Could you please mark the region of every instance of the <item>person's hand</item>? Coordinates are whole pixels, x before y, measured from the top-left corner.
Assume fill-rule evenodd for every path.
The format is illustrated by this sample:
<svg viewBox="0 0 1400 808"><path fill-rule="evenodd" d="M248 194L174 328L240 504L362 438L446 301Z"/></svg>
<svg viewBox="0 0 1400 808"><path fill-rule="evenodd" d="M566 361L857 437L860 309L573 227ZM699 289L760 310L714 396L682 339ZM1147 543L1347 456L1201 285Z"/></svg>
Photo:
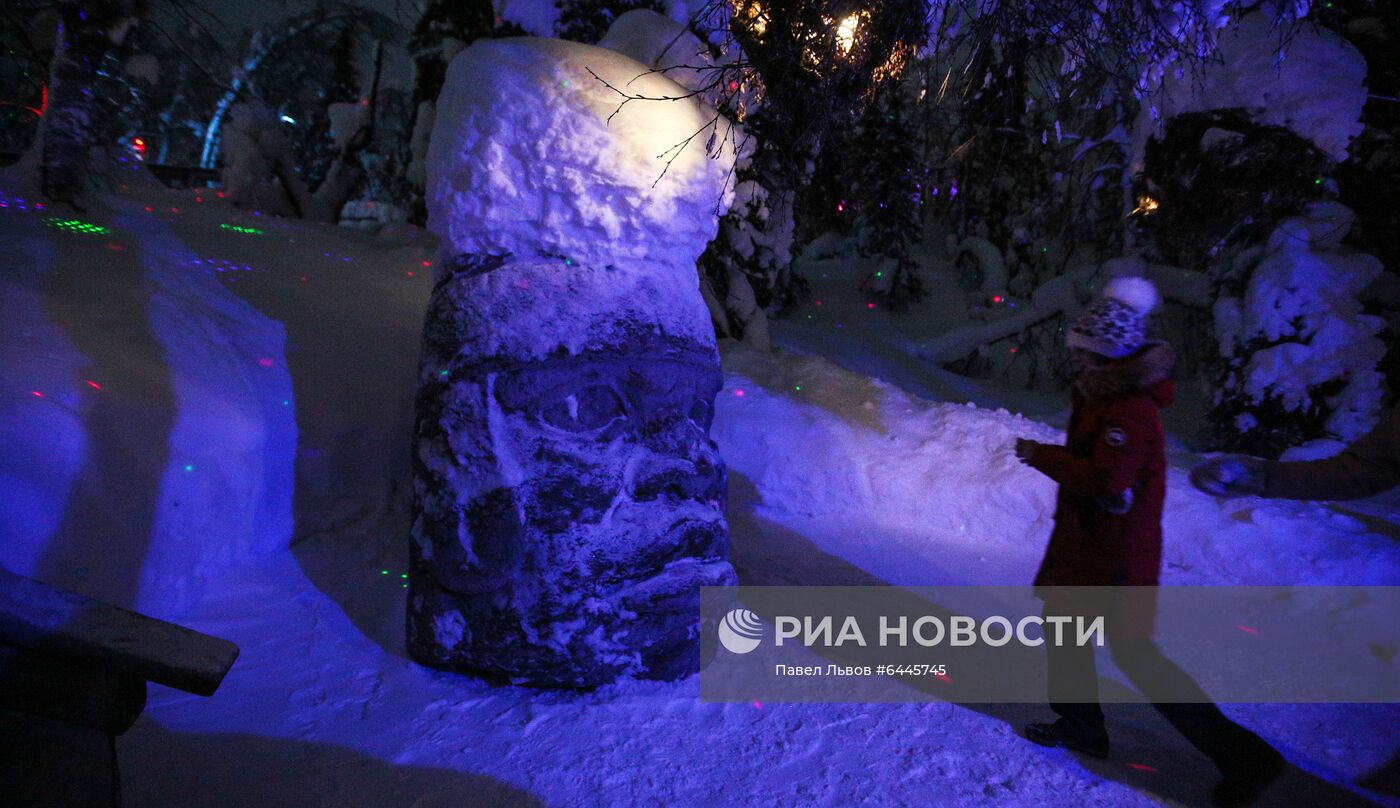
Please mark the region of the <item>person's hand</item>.
<svg viewBox="0 0 1400 808"><path fill-rule="evenodd" d="M1264 472L1262 460L1245 456L1228 456L1212 459L1197 466L1190 472L1190 480L1198 490L1216 497L1262 495L1264 487Z"/></svg>
<svg viewBox="0 0 1400 808"><path fill-rule="evenodd" d="M1041 445L1036 441L1025 439L1017 439L1015 443L1015 455L1022 463L1028 463L1035 452L1036 447Z"/></svg>

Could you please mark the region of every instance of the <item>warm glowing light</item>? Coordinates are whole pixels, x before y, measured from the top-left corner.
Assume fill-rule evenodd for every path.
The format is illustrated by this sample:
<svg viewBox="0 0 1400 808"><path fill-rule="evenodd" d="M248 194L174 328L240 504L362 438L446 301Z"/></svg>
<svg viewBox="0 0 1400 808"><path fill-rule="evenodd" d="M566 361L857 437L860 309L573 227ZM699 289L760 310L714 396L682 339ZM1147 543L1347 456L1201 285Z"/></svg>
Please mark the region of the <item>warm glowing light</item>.
<svg viewBox="0 0 1400 808"><path fill-rule="evenodd" d="M749 28L755 37L761 38L766 32L767 15L761 3L751 3L745 4L736 2L736 10L740 10L742 19L747 20Z"/></svg>
<svg viewBox="0 0 1400 808"><path fill-rule="evenodd" d="M854 44L856 31L859 23L859 18L855 15L851 15L842 20L837 29L837 42L843 54L849 53Z"/></svg>
<svg viewBox="0 0 1400 808"><path fill-rule="evenodd" d="M1160 205L1159 201L1149 196L1141 196L1138 200L1138 206L1132 213L1141 213L1144 215L1149 215L1155 212L1159 209Z"/></svg>

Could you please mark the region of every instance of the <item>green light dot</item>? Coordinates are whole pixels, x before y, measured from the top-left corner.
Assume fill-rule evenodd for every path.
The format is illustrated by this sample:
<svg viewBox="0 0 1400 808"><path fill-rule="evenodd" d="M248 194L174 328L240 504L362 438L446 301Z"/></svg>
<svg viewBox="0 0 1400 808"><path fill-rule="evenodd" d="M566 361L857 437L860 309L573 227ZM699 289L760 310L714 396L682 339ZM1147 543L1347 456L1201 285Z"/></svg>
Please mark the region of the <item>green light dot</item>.
<svg viewBox="0 0 1400 808"><path fill-rule="evenodd" d="M794 387L795 391L796 391L800 392L802 388L801 387L800 385Z"/></svg>
<svg viewBox="0 0 1400 808"><path fill-rule="evenodd" d="M442 377L445 377L449 375L449 370L443 370L438 374Z"/></svg>
<svg viewBox="0 0 1400 808"><path fill-rule="evenodd" d="M188 464L184 466L184 471L191 472L195 469L193 464Z"/></svg>
<svg viewBox="0 0 1400 808"><path fill-rule="evenodd" d="M389 574L389 570L385 569L381 571L381 575L387 575Z"/></svg>
<svg viewBox="0 0 1400 808"><path fill-rule="evenodd" d="M882 277L883 273L882 271L877 271L875 274L876 277Z"/></svg>
<svg viewBox="0 0 1400 808"><path fill-rule="evenodd" d="M403 579L407 579L408 577L408 575L406 573L399 576Z"/></svg>

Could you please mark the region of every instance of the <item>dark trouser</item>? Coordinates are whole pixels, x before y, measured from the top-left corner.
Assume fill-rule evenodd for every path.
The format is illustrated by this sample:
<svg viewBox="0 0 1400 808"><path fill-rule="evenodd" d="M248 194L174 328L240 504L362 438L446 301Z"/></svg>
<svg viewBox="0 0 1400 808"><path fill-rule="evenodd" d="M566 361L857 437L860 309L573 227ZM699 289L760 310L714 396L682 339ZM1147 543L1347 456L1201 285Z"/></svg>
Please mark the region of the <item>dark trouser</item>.
<svg viewBox="0 0 1400 808"><path fill-rule="evenodd" d="M1255 734L1228 719L1183 670L1164 656L1151 638L1115 638L1110 631L1107 641L1114 661L1161 715L1194 746L1213 761L1223 771L1234 771L1246 766L1269 746ZM1047 642L1050 707L1060 716L1085 726L1103 730L1104 716L1098 700L1097 677L1093 646L1056 645Z"/></svg>

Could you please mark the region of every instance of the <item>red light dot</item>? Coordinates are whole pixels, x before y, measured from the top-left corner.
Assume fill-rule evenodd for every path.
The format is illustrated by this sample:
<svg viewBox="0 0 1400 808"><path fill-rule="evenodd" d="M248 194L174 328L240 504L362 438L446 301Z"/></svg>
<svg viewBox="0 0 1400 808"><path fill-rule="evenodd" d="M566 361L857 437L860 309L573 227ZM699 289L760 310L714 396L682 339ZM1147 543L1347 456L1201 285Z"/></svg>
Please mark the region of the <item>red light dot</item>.
<svg viewBox="0 0 1400 808"><path fill-rule="evenodd" d="M755 709L762 710L762 703L758 700L754 700L752 703Z"/></svg>
<svg viewBox="0 0 1400 808"><path fill-rule="evenodd" d="M745 393L743 389L736 389L735 392L735 396L739 397L743 397Z"/></svg>
<svg viewBox="0 0 1400 808"><path fill-rule="evenodd" d="M818 300L816 300L815 302L814 300L814 305L818 306L822 306L822 301Z"/></svg>
<svg viewBox="0 0 1400 808"><path fill-rule="evenodd" d="M264 357L258 359L258 364L263 367L271 367L273 364L273 360L270 358Z"/></svg>
<svg viewBox="0 0 1400 808"><path fill-rule="evenodd" d="M425 260L421 262L421 265L425 267L429 267L431 266L431 262L429 260Z"/></svg>
<svg viewBox="0 0 1400 808"><path fill-rule="evenodd" d="M407 274L408 277L414 277L414 272L412 271L408 271Z"/></svg>
<svg viewBox="0 0 1400 808"><path fill-rule="evenodd" d="M1147 772L1156 772L1159 770L1149 765L1137 763L1127 763L1126 765L1136 770Z"/></svg>
<svg viewBox="0 0 1400 808"><path fill-rule="evenodd" d="M947 683L951 683L953 679L946 674L936 673L934 677L943 682Z"/></svg>
<svg viewBox="0 0 1400 808"><path fill-rule="evenodd" d="M41 209L45 206L41 203L36 202L34 205L37 209Z"/></svg>
<svg viewBox="0 0 1400 808"><path fill-rule="evenodd" d="M1258 630L1252 627L1242 624L1237 624L1236 628L1241 631L1248 634L1258 636Z"/></svg>
<svg viewBox="0 0 1400 808"><path fill-rule="evenodd" d="M1002 297L998 295L993 297L993 302L998 304L1002 302L1003 298Z"/></svg>
<svg viewBox="0 0 1400 808"><path fill-rule="evenodd" d="M873 303L868 303L867 306L868 309L873 309L875 308L875 304Z"/></svg>
<svg viewBox="0 0 1400 808"><path fill-rule="evenodd" d="M147 206L143 209L147 212L153 212L153 208L151 206Z"/></svg>
<svg viewBox="0 0 1400 808"><path fill-rule="evenodd" d="M1013 347L1009 349L1009 352L1013 354L1017 353L1017 348Z"/></svg>
<svg viewBox="0 0 1400 808"><path fill-rule="evenodd" d="M102 390L101 386L97 383L93 381L89 380L85 380L87 385L96 390Z"/></svg>
<svg viewBox="0 0 1400 808"><path fill-rule="evenodd" d="M173 213L177 213L179 212L178 208L172 206L171 211Z"/></svg>
<svg viewBox="0 0 1400 808"><path fill-rule="evenodd" d="M44 394L41 392L36 390L31 392L34 397L44 398Z"/></svg>
<svg viewBox="0 0 1400 808"><path fill-rule="evenodd" d="M220 192L217 192L217 197L220 198L224 198L224 194L222 191L218 191Z"/></svg>

